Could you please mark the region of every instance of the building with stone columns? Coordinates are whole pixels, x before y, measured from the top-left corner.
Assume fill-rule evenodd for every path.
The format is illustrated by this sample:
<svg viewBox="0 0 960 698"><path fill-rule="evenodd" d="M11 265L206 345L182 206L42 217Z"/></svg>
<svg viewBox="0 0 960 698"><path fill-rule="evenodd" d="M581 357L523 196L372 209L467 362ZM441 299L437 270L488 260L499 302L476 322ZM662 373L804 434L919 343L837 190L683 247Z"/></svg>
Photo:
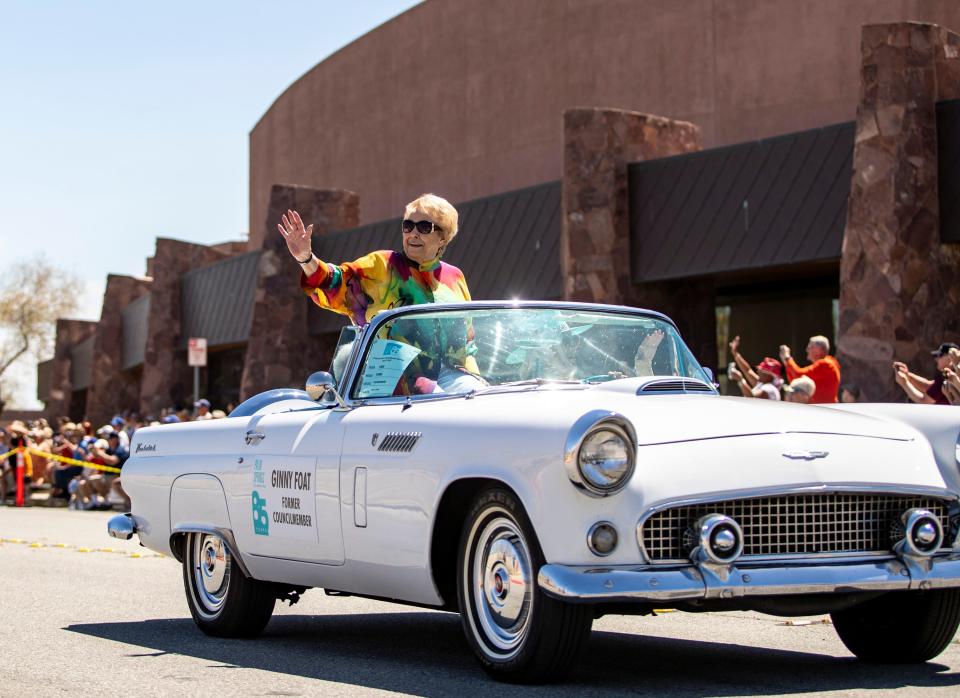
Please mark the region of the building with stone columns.
<svg viewBox="0 0 960 698"><path fill-rule="evenodd" d="M645 0L507 1L428 0L339 50L287 87L250 133L250 242L210 247L160 239L147 278L111 277L100 323L58 325L57 353L40 367L39 393L51 413L104 419L125 408L150 413L192 397L185 343L190 336L208 337L211 364L201 374L202 391L222 407L265 388L300 384L309 372L328 363L340 320L311 306L297 291L297 272L274 228L281 212L294 207L315 224L315 252L334 263L397 244L398 212L421 191L436 191L458 204L463 228L447 258L463 269L476 298L525 296L623 303L654 308L672 315L702 363L723 369L728 338L740 334L744 353L755 362L787 342L800 357L808 335L825 333L835 341L847 380L858 383L869 400L901 399L888 365L895 357L930 375L929 351L942 341L960 341L958 262L960 258L960 74L959 3L943 0L743 0L736 2Z"/></svg>

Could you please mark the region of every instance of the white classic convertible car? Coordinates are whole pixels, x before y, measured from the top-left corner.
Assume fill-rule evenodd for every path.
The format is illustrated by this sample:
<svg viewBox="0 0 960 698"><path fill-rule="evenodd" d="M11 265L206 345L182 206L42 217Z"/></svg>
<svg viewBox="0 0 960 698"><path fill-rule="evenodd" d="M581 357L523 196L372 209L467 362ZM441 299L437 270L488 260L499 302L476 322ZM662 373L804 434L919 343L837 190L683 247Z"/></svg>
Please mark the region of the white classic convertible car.
<svg viewBox="0 0 960 698"><path fill-rule="evenodd" d="M271 390L242 403L227 419L138 429L122 477L134 510L109 521L109 534L125 539L137 534L144 546L180 559L190 613L202 631L215 636L254 636L268 624L277 599L295 602L308 587L459 612L466 637L486 671L508 681L549 681L570 668L596 617L606 614L648 614L664 606L690 612L744 609L785 616L829 613L842 642L862 660L921 663L938 655L952 639L960 622L960 474L957 461L960 408L906 405L807 406L720 396L667 317L658 313L622 307L565 303L475 302L407 307L381 313L365 329L346 328L332 370L311 375L305 390Z"/></svg>

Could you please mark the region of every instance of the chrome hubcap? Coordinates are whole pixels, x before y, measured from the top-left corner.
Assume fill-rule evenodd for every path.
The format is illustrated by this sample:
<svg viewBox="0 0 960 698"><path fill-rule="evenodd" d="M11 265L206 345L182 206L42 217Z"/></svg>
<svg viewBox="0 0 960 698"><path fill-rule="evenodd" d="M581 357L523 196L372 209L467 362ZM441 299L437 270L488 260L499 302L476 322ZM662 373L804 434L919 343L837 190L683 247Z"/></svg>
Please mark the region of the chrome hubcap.
<svg viewBox="0 0 960 698"><path fill-rule="evenodd" d="M530 571L532 567L526 545L522 535L515 523L507 518L497 517L485 526L478 537L474 552L473 565L474 603L477 617L487 642L501 652L509 652L517 648L525 637L533 601L533 590Z"/></svg>
<svg viewBox="0 0 960 698"><path fill-rule="evenodd" d="M230 570L230 555L220 537L205 534L195 536L193 563L196 597L202 607L200 610L212 615L218 613L224 603L229 586Z"/></svg>

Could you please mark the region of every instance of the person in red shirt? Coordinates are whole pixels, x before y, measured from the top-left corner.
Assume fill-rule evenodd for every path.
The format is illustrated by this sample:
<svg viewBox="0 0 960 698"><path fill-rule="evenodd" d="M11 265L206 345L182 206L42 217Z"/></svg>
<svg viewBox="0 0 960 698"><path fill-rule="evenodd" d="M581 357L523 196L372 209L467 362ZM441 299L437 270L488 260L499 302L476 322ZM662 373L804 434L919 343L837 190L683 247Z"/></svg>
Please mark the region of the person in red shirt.
<svg viewBox="0 0 960 698"><path fill-rule="evenodd" d="M807 366L801 368L792 357L790 347L786 345L780 345L780 357L786 367L787 376L790 381L800 376L806 376L812 379L816 386L815 391L809 402L813 404L832 403L838 402L838 392L841 380L840 365L836 358L829 354L830 348L829 340L824 336L817 335L810 338L806 348L807 358L811 363Z"/></svg>

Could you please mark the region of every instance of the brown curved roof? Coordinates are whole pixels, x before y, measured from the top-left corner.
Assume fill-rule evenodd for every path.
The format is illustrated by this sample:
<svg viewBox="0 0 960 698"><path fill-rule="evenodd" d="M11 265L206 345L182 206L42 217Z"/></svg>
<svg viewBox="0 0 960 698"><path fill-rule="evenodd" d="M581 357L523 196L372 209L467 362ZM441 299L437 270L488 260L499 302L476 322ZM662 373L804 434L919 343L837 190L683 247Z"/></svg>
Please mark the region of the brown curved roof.
<svg viewBox="0 0 960 698"><path fill-rule="evenodd" d="M960 30L960 3L950 0L743 0L719 3L712 0L523 0L428 0L336 52L292 84L265 113L250 135L250 240L257 247L263 234L270 186L279 182L354 190L360 194L363 224L399 215L401 205L423 191L434 191L456 202L556 179L562 175L561 111L572 106L608 106L643 111L694 122L702 128L705 147L729 144L853 119L858 96L860 27L866 23L907 20L930 21Z"/></svg>

